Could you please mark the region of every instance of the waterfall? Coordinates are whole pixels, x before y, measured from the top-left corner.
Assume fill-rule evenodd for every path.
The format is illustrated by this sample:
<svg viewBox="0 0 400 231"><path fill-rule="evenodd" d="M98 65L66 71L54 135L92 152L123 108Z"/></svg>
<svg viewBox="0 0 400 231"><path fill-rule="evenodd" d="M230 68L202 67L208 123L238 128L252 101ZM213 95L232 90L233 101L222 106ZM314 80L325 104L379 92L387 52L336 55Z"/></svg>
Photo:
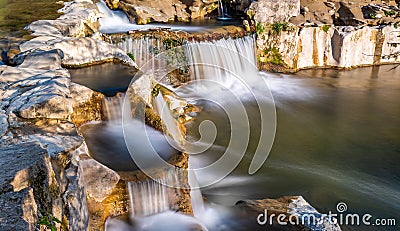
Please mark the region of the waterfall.
<svg viewBox="0 0 400 231"><path fill-rule="evenodd" d="M246 36L246 37L234 39L230 38L209 42L192 42L186 48L186 53L190 64L191 62L191 78L195 80L206 79L210 79L226 84L230 84L225 82L228 79L225 77L231 73L235 73L239 77L243 77L250 74L255 74L253 73L248 73L248 65L250 64L256 66L255 43L253 36Z"/></svg>
<svg viewBox="0 0 400 231"><path fill-rule="evenodd" d="M234 15L231 14L234 12L230 12L228 11L232 9L229 9L229 2L227 2L223 0L219 0L218 3L219 3L218 10L218 20L232 20ZM236 8L236 1L233 1L233 2L235 5Z"/></svg>
<svg viewBox="0 0 400 231"><path fill-rule="evenodd" d="M176 203L181 195L181 189L186 181L184 171L176 167L175 169L156 179L150 179L143 181L132 182L128 182L129 201L131 217L140 217L152 215L170 210L177 210ZM168 187L173 186L175 187Z"/></svg>
<svg viewBox="0 0 400 231"><path fill-rule="evenodd" d="M122 123L122 114L125 94L119 92L116 96L112 97L105 97L103 101L103 103L105 107L105 114L109 123L113 123L120 124Z"/></svg>
<svg viewBox="0 0 400 231"><path fill-rule="evenodd" d="M136 25L131 23L126 15L123 11L113 11L108 8L106 4L103 0L100 1L96 3L96 4L99 10L104 16L99 19L99 22L101 26L99 30L100 32L105 33L114 33L132 30Z"/></svg>
<svg viewBox="0 0 400 231"><path fill-rule="evenodd" d="M133 54L136 64L140 67L146 64L151 66L154 69L155 66L160 66L162 61L162 60L158 59L154 59L157 55L165 50L165 49L162 43L159 39L144 37L140 38L124 37L121 42L117 42L117 47L123 50L127 53Z"/></svg>

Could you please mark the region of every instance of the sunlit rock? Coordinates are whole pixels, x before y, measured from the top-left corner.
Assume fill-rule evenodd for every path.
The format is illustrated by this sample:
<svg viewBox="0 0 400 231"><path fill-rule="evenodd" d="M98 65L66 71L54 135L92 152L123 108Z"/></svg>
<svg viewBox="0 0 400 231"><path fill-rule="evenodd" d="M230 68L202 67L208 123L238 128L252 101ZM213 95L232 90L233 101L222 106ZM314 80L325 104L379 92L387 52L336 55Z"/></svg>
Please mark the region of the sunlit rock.
<svg viewBox="0 0 400 231"><path fill-rule="evenodd" d="M269 23L271 24L277 22L286 22L292 17L294 17L300 14L300 0L286 0L282 1L278 0L260 0L252 3L248 9L247 14L257 22L264 23Z"/></svg>
<svg viewBox="0 0 400 231"><path fill-rule="evenodd" d="M85 184L85 188L88 196L94 198L97 202L101 202L108 197L117 184L120 178L118 174L112 170L92 159L80 160L79 164L83 171Z"/></svg>
<svg viewBox="0 0 400 231"><path fill-rule="evenodd" d="M301 196L288 196L275 199L251 200L238 201L235 205L251 212L258 214L258 218L262 222L266 221L264 225L277 228L285 228L285 230L307 230L309 229L314 230L337 231L341 230L340 226L335 222L337 218L329 218L320 213L314 208ZM288 224L283 227L279 223L277 217L282 216L285 218L279 220L285 222ZM315 218L314 222L310 221L310 216L316 217ZM290 221L297 221L291 224Z"/></svg>
<svg viewBox="0 0 400 231"><path fill-rule="evenodd" d="M150 22L174 22L175 20L179 21L186 22L190 20L190 15L186 11L186 5L180 1L176 0L146 0L142 1L132 0L123 0L119 2L119 7L125 11L130 19L138 24L146 24Z"/></svg>

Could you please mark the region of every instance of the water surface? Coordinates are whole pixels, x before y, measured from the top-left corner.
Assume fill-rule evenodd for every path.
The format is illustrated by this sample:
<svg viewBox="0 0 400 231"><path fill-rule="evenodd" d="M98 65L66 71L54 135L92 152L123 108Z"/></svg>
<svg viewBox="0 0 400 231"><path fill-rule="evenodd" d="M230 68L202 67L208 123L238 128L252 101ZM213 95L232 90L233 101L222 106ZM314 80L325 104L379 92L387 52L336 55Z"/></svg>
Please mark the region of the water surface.
<svg viewBox="0 0 400 231"><path fill-rule="evenodd" d="M302 71L295 75L263 74L267 80L275 100L277 112L277 131L274 146L266 163L254 176L248 176L247 171L258 140L259 132L256 121L258 112L251 102L246 105L246 110L255 119L250 118L252 133L250 144L246 156L238 168L229 176L217 184L202 190L208 201L228 206L242 199L251 199L274 198L286 195L301 195L321 212L336 211L336 203L341 202L347 203L349 212L370 213L376 218L396 218L400 220L400 136L400 68L392 70L393 66L383 66L379 67L362 68L351 71L325 70L312 70ZM196 119L188 130L193 139L199 138L197 126L204 120L212 120L219 130L215 145L226 146L229 141L229 120L220 106L200 100L197 105L204 107L202 112L197 115ZM218 159L221 153L212 148L205 153L191 158L201 164ZM378 228L356 227L344 227L345 230L375 230ZM380 230L398 230L385 227ZM205 176L196 176L200 180Z"/></svg>

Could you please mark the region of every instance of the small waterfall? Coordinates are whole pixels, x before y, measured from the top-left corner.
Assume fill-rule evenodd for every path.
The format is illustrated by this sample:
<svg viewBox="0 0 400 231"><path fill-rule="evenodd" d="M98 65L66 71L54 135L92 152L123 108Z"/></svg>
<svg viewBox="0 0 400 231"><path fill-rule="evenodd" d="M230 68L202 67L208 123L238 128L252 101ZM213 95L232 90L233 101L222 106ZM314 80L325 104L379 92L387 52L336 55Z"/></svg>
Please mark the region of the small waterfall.
<svg viewBox="0 0 400 231"><path fill-rule="evenodd" d="M232 38L209 42L192 42L186 49L186 53L190 63L193 64L191 68L191 76L193 80L206 79L211 79L223 83L226 81L225 76L230 73L234 73L240 77L243 77L249 74L247 70L249 64L256 66L255 43L253 36L247 36L242 38L232 39ZM203 64L212 64L210 65L201 65Z"/></svg>
<svg viewBox="0 0 400 231"><path fill-rule="evenodd" d="M127 53L133 54L136 63L140 67L146 64L151 66L154 69L155 66L161 66L160 62L163 60L158 59L154 59L157 55L165 50L161 40L153 38L145 37L140 38L124 37L121 42L116 43L118 47L123 50ZM163 64L164 66L167 64Z"/></svg>
<svg viewBox="0 0 400 231"><path fill-rule="evenodd" d="M219 3L218 10L218 20L229 20L233 19L233 16L231 12L229 12L229 2L228 2L224 0L219 0L218 3ZM236 1L233 1L234 4L236 4Z"/></svg>
<svg viewBox="0 0 400 231"><path fill-rule="evenodd" d="M99 10L104 16L99 19L99 22L101 26L99 31L103 33L113 33L127 31L132 29L136 25L131 23L130 23L129 19L123 11L111 11L103 0L100 1L96 3L96 4Z"/></svg>
<svg viewBox="0 0 400 231"><path fill-rule="evenodd" d="M170 171L163 176L159 178L155 179L149 179L144 181L132 182L128 182L128 188L130 208L131 217L140 217L152 215L170 210L177 210L176 204L181 194L181 189L186 181L184 172L181 169L177 168L172 171ZM175 187L169 187L166 185L173 186Z"/></svg>
<svg viewBox="0 0 400 231"><path fill-rule="evenodd" d="M103 113L107 116L107 120L111 123L118 123L118 124L122 123L122 112L124 101L125 94L120 93L113 97L105 97L103 102L105 106L105 113Z"/></svg>

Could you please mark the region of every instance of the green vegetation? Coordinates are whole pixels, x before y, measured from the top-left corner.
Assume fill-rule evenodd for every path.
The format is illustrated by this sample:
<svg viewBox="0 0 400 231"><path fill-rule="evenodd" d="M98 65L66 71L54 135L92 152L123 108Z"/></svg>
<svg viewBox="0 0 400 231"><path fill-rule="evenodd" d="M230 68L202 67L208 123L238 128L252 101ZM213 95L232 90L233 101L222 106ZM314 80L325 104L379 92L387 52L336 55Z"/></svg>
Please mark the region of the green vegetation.
<svg viewBox="0 0 400 231"><path fill-rule="evenodd" d="M328 32L331 27L331 25L324 25L322 28L322 29L326 34Z"/></svg>
<svg viewBox="0 0 400 231"><path fill-rule="evenodd" d="M376 17L377 16L373 13L369 14L369 15L371 19L375 19Z"/></svg>
<svg viewBox="0 0 400 231"><path fill-rule="evenodd" d="M261 22L257 23L256 28L257 35L258 33L259 35L264 33L265 29L261 23L259 23Z"/></svg>
<svg viewBox="0 0 400 231"><path fill-rule="evenodd" d="M217 8L215 3L211 3L209 7L211 11L213 11Z"/></svg>
<svg viewBox="0 0 400 231"><path fill-rule="evenodd" d="M273 26L271 27L275 34L279 34L283 31L287 31L288 29L288 23L284 22L283 23L281 22L277 22L271 25Z"/></svg>
<svg viewBox="0 0 400 231"><path fill-rule="evenodd" d="M128 51L127 56L128 54L129 58L133 59L131 60L135 62L135 57L133 53L129 53Z"/></svg>
<svg viewBox="0 0 400 231"><path fill-rule="evenodd" d="M56 226L57 222L59 224L63 223L62 222L51 214L45 211L41 211L43 215L40 218L37 223L39 224L37 225L42 225L46 227L47 230L55 231L57 230Z"/></svg>
<svg viewBox="0 0 400 231"><path fill-rule="evenodd" d="M169 49L175 48L175 47L183 45L181 44L183 43L179 41L174 39L168 38L164 40L163 43L164 47L168 50Z"/></svg>
<svg viewBox="0 0 400 231"><path fill-rule="evenodd" d="M269 47L264 50L264 60L261 61L271 63L273 64L276 65L284 65L284 60L283 62L282 56L278 48L274 47Z"/></svg>
<svg viewBox="0 0 400 231"><path fill-rule="evenodd" d="M397 13L393 10L389 10L391 11L386 11L384 12L386 16L390 16L388 17L393 16Z"/></svg>
<svg viewBox="0 0 400 231"><path fill-rule="evenodd" d="M151 94L153 97L157 97L160 92L161 87L157 85L158 86L156 86L152 89Z"/></svg>

